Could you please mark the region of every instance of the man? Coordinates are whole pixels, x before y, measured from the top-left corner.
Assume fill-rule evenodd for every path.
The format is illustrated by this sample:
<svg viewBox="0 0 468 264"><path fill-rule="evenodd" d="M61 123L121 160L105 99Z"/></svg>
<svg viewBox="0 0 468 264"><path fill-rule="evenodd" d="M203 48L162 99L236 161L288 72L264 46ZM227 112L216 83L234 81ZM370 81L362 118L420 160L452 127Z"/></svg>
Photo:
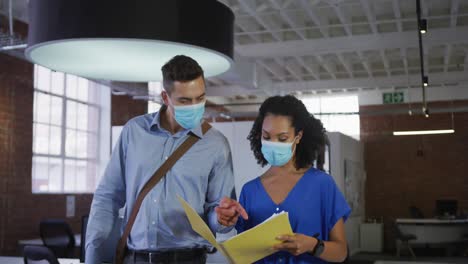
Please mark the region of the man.
<svg viewBox="0 0 468 264"><path fill-rule="evenodd" d="M241 214L245 219L248 215L237 202L224 196L229 196L234 187L231 153L226 138L213 127L203 135L201 126L206 98L203 71L196 61L187 56L179 55L173 58L162 67L164 90L161 94L164 104L159 112L136 117L129 121L124 127L102 179L94 195L89 220L86 241L86 263L101 263L101 249L104 241L110 233L119 209L126 205L124 220L125 225L140 190L152 175L180 144L192 133L200 138L175 164L145 198L140 209L127 242L128 252L125 258L125 263L206 263L206 248L211 246L192 230L182 208L177 199L177 195L182 196L206 221L213 232L229 232Z"/></svg>

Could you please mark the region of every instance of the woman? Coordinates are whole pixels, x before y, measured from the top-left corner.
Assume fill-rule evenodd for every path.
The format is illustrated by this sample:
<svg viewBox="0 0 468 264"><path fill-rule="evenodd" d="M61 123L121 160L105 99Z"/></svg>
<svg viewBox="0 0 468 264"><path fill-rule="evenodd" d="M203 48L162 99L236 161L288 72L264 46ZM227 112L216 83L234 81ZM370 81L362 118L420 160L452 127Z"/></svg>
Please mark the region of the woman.
<svg viewBox="0 0 468 264"><path fill-rule="evenodd" d="M312 167L313 163L317 157L318 151L323 145L326 137L321 122L310 115L302 102L293 96L276 96L267 99L261 106L257 117L248 137L254 154L259 164L263 166L270 164L271 166L264 174L244 185L242 189L239 201L248 213L248 220L239 218L236 227L239 233L258 225L273 214L285 211L289 213L289 218L294 234L293 236L283 235L278 238L278 244L274 246L276 253L257 262L260 263L314 263L341 262L347 257L347 246L344 229L344 223L351 211L342 194L337 187L332 177L325 173Z"/></svg>

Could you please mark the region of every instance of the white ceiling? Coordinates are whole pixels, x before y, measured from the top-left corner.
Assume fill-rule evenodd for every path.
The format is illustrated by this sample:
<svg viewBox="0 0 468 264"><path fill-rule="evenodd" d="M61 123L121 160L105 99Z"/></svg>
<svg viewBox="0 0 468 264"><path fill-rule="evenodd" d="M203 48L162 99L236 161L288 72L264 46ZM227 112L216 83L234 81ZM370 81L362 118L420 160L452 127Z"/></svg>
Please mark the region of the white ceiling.
<svg viewBox="0 0 468 264"><path fill-rule="evenodd" d="M255 64L257 79L254 89L244 89L231 83L216 81L210 89L212 94L230 96L234 98L248 94L303 93L339 92L394 88L420 87L421 82L420 73L415 0L242 0L220 0L234 11L236 19L235 24L235 50L237 55ZM434 86L462 84L468 82L468 0L422 0L422 18L428 19L428 33L423 35L424 59L430 85Z"/></svg>
<svg viewBox="0 0 468 264"><path fill-rule="evenodd" d="M214 102L229 103L261 101L263 97L274 94L296 93L303 94L356 92L390 88L399 89L411 87L417 88L421 86L415 0L219 0L232 9L235 15L235 67L231 72L209 80L208 93ZM423 36L425 68L429 77L430 87L440 87L453 86L468 89L468 0L422 0L422 17L428 20L428 33ZM13 0L15 16L27 22L27 0ZM0 0L0 12L5 10L7 0Z"/></svg>

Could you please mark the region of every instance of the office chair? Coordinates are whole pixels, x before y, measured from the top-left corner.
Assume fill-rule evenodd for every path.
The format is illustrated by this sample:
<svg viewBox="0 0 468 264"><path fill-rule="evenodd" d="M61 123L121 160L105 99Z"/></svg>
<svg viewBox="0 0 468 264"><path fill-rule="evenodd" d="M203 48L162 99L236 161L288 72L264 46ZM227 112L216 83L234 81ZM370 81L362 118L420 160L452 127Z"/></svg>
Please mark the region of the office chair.
<svg viewBox="0 0 468 264"><path fill-rule="evenodd" d="M74 235L70 227L64 220L60 219L45 219L40 222L40 235L44 245L51 249L58 258L70 258L74 257L75 241Z"/></svg>
<svg viewBox="0 0 468 264"><path fill-rule="evenodd" d="M414 206L410 206L409 209L410 214L411 218L421 219L424 218L424 214L422 212L418 207Z"/></svg>
<svg viewBox="0 0 468 264"><path fill-rule="evenodd" d="M44 246L38 246L26 245L24 248L23 252L24 264L42 264L45 262L44 261L50 264L59 264L59 262L57 258L52 251L48 248Z"/></svg>
<svg viewBox="0 0 468 264"><path fill-rule="evenodd" d="M402 232L397 223L394 223L393 226L396 237L396 250L397 250L396 254L399 258L400 257L401 245L405 246L413 257L415 257L415 256L414 252L409 243L409 241L418 239L416 238L418 237L412 234L406 234Z"/></svg>

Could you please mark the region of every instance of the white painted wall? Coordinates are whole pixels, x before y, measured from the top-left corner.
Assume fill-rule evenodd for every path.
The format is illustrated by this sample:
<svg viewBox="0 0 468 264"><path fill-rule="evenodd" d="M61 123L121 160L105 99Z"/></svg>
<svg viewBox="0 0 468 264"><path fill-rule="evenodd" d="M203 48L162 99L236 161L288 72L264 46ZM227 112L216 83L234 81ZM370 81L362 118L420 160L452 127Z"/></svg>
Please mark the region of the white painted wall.
<svg viewBox="0 0 468 264"><path fill-rule="evenodd" d="M228 122L212 123L213 126L225 135L229 142L232 154L235 179L235 185L237 197L239 196L242 186L247 182L263 174L268 169L268 165L262 168L257 162L250 148L250 142L246 139L252 127L253 123L252 121L247 121L245 122Z"/></svg>
<svg viewBox="0 0 468 264"><path fill-rule="evenodd" d="M328 135L331 144L331 173L336 183L344 195L344 183L345 185L344 173L345 159L360 163L364 166L363 151L363 145L358 141L350 137L337 132L329 132ZM363 221L365 216L365 210L363 210L363 215L349 218L345 225L345 229L351 255L352 255L360 251L360 235L359 231L360 225ZM363 209L365 209L365 205L362 203Z"/></svg>

